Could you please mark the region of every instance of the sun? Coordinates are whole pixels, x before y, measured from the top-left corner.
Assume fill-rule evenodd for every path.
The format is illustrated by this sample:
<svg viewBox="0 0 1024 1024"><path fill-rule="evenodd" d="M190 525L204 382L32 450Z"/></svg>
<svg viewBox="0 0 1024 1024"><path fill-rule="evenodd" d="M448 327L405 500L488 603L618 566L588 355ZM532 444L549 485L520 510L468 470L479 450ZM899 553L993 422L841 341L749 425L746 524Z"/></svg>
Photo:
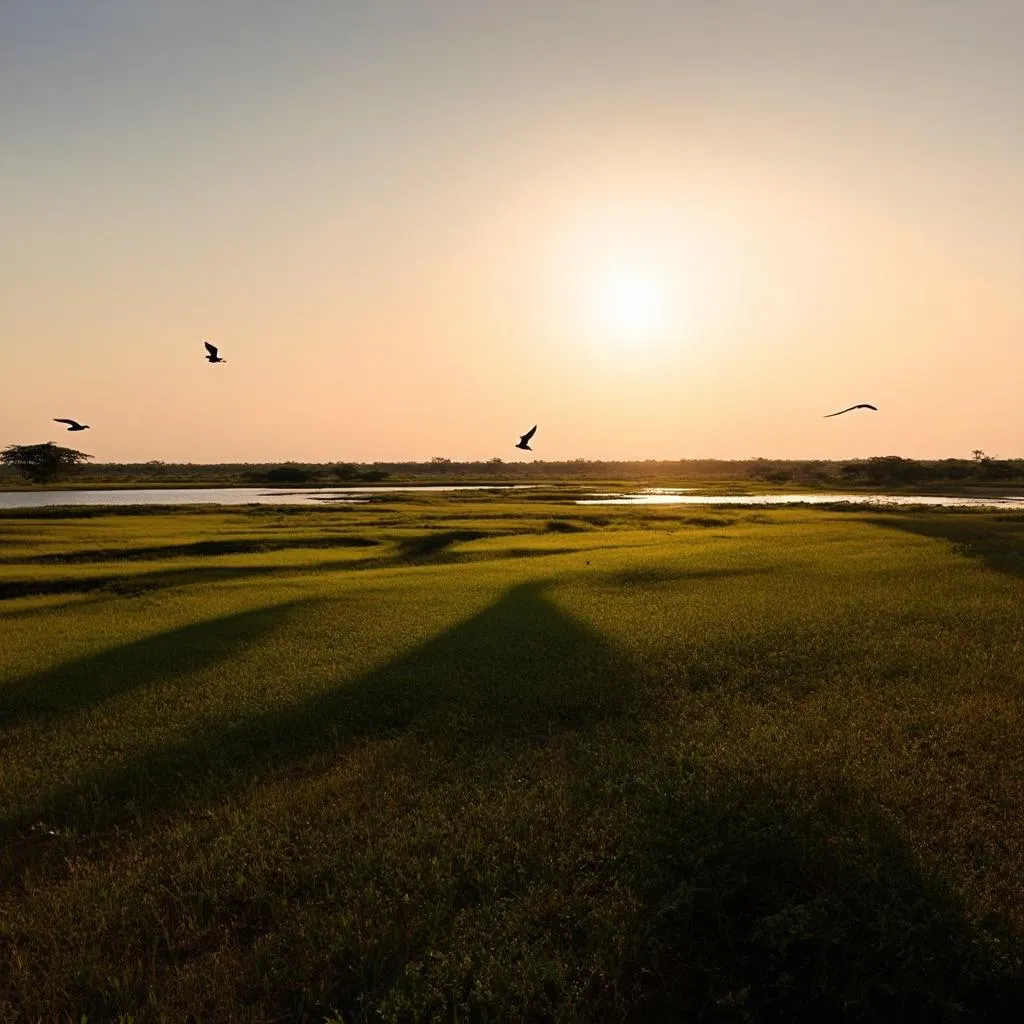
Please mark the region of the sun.
<svg viewBox="0 0 1024 1024"><path fill-rule="evenodd" d="M671 322L670 290L664 276L653 267L624 263L605 266L595 273L589 285L586 303L592 329L601 340L612 345L633 346L650 344L663 338Z"/></svg>
<svg viewBox="0 0 1024 1024"><path fill-rule="evenodd" d="M659 283L652 277L641 272L624 271L612 277L605 286L601 314L609 329L616 334L626 339L638 339L647 337L665 325L666 297Z"/></svg>

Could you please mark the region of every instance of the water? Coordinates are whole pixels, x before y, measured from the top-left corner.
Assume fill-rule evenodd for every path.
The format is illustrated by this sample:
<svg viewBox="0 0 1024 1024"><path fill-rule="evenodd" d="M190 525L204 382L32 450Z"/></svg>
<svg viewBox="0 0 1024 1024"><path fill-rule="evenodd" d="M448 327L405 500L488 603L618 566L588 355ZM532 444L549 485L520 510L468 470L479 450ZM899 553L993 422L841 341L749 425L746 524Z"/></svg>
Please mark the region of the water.
<svg viewBox="0 0 1024 1024"><path fill-rule="evenodd" d="M878 506L923 506L997 508L1015 508L1024 510L1024 496L982 497L920 495L851 494L833 493L730 495L697 495L688 493L691 489L647 488L639 492L630 494L603 494L576 501L580 505L728 505L735 506L799 504L816 505L846 502L852 504Z"/></svg>
<svg viewBox="0 0 1024 1024"><path fill-rule="evenodd" d="M445 485L411 486L392 485L388 486L276 490L264 488L190 488L0 492L0 509L44 507L67 505L101 505L124 506L217 504L222 505L311 505L329 503L365 503L372 494L410 492L444 492L524 489L532 485ZM733 506L801 504L816 505L842 502L874 506L896 506L917 505L949 507L1008 508L1024 509L1024 495L996 497L819 493L795 494L699 495L685 488L647 488L636 493L596 492L591 497L574 501L579 505L729 505Z"/></svg>
<svg viewBox="0 0 1024 1024"><path fill-rule="evenodd" d="M0 509L90 505L134 506L215 504L222 505L266 504L271 505L310 505L320 503L362 503L368 500L367 495L384 492L442 492L472 490L512 490L525 485L453 485L405 486L387 486L275 490L264 488L183 488L95 490L0 491Z"/></svg>

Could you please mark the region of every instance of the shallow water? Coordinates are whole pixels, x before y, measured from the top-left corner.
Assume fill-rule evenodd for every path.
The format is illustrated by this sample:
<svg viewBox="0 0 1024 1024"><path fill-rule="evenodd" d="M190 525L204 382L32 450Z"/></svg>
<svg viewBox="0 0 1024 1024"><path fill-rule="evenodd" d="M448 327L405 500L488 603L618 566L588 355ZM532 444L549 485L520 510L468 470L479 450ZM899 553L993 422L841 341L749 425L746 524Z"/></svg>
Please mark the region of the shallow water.
<svg viewBox="0 0 1024 1024"><path fill-rule="evenodd" d="M581 505L731 505L736 506L802 504L815 505L841 503L881 506L908 506L917 505L947 507L1012 508L1024 509L1024 496L980 497L952 496L819 493L796 494L698 495L688 493L691 489L648 488L632 494L604 494L576 501Z"/></svg>
<svg viewBox="0 0 1024 1024"><path fill-rule="evenodd" d="M284 505L309 505L319 503L356 503L368 501L368 495L384 492L440 492L474 490L512 490L511 486L479 485L445 485L411 486L392 485L388 486L329 488L297 488L285 490L262 488L182 488L94 490L0 491L0 509L93 505L132 506L212 504L225 505L261 504Z"/></svg>
<svg viewBox="0 0 1024 1024"><path fill-rule="evenodd" d="M416 486L390 485L340 488L297 488L285 490L262 488L186 488L98 490L0 491L0 509L91 505L131 506L216 504L221 505L305 505L367 502L369 495L382 493L445 492L527 489L533 485L442 485ZM1024 495L988 498L953 496L819 493L795 494L703 495L692 494L692 488L651 488L635 492L594 492L591 497L574 501L579 505L774 505L797 504L818 505L845 502L862 505L885 506L921 505L947 507L1010 508L1024 509Z"/></svg>

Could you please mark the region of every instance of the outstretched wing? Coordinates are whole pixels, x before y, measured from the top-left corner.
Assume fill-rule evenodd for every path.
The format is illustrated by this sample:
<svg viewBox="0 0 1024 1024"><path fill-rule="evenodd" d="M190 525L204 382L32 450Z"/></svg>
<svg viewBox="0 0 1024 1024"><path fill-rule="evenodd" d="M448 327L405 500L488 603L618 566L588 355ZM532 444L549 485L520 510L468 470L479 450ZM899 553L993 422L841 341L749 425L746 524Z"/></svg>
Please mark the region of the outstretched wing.
<svg viewBox="0 0 1024 1024"><path fill-rule="evenodd" d="M70 426L80 426L77 422L71 419L63 418L54 418L55 422L66 424Z"/></svg>
<svg viewBox="0 0 1024 1024"><path fill-rule="evenodd" d="M520 439L521 443L528 443L533 436L537 430L537 425L536 425L526 433Z"/></svg>
<svg viewBox="0 0 1024 1024"><path fill-rule="evenodd" d="M218 351L216 346L209 342L204 342L204 345L209 354L215 358L217 357Z"/></svg>
<svg viewBox="0 0 1024 1024"><path fill-rule="evenodd" d="M823 418L829 418L840 415L858 409L865 408L877 411L876 407L867 403L861 403L846 408L837 412L830 414L826 414Z"/></svg>

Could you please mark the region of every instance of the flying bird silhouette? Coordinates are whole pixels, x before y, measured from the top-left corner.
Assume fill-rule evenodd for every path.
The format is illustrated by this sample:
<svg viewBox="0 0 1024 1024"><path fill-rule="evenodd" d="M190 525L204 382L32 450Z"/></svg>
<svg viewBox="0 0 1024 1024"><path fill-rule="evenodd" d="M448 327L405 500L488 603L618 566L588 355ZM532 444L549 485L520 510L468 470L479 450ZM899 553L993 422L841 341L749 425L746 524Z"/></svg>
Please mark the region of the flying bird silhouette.
<svg viewBox="0 0 1024 1024"><path fill-rule="evenodd" d="M205 357L210 363L222 363L227 361L218 356L218 348L209 342L204 342L204 346L209 354Z"/></svg>
<svg viewBox="0 0 1024 1024"><path fill-rule="evenodd" d="M536 425L522 436L519 441L515 446L516 448L529 451L533 451L528 443L537 430L537 425Z"/></svg>
<svg viewBox="0 0 1024 1024"><path fill-rule="evenodd" d="M878 411L876 406L868 403L860 403L834 413L825 415L824 418L829 418L840 415L858 409L867 409L875 411Z"/></svg>
<svg viewBox="0 0 1024 1024"><path fill-rule="evenodd" d="M59 423L68 424L67 428L69 432L75 432L90 429L89 425L83 425L72 419L64 418L54 418L54 421Z"/></svg>

